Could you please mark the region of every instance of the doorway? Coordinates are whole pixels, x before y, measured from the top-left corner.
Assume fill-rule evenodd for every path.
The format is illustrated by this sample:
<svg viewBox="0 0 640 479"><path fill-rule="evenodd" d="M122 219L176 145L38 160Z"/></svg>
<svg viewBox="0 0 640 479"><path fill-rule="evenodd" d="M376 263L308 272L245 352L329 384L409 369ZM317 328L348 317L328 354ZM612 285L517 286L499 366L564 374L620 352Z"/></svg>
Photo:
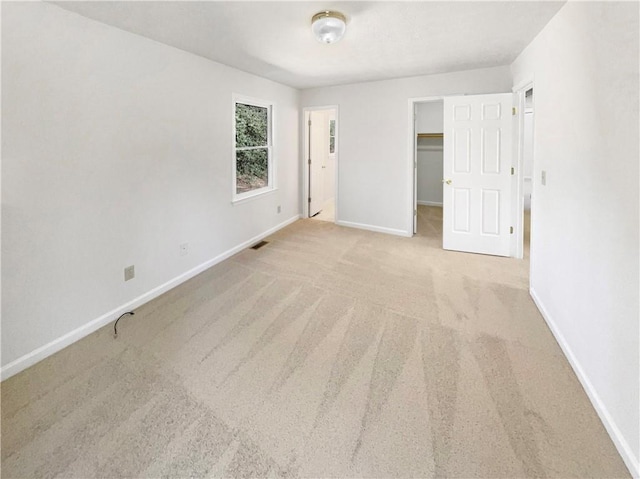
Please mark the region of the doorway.
<svg viewBox="0 0 640 479"><path fill-rule="evenodd" d="M442 99L414 102L414 128L415 144L414 153L415 175L414 187L415 209L414 234L427 237L435 242L441 243L442 234L443 176L443 152L444 144L443 125L444 103Z"/></svg>
<svg viewBox="0 0 640 479"><path fill-rule="evenodd" d="M535 193L534 189L535 127L535 117L534 108L535 98L533 81L529 80L512 89L517 96L517 132L517 163L516 168L517 174L514 178L513 188L516 193L516 201L514 205L513 213L517 227L514 237L514 245L513 256L522 259L528 259L531 265L531 245L535 240Z"/></svg>
<svg viewBox="0 0 640 479"><path fill-rule="evenodd" d="M442 247L447 250L503 256L512 256L514 224L516 203L511 184L515 178L513 164L514 116L516 111L513 107L514 95L510 93L479 94L410 99L410 138L413 180L412 226L414 233L418 231L417 221L420 208L418 203L419 179L418 147L420 128L418 122L419 104L443 100L442 126L443 136L442 175L440 179L442 186Z"/></svg>
<svg viewBox="0 0 640 479"><path fill-rule="evenodd" d="M534 156L533 152L534 120L533 95L533 88L529 88L525 93L524 97L523 122L522 166L523 186L522 190L523 220L523 257L528 260L530 252L531 228L531 210L533 190L533 162Z"/></svg>
<svg viewBox="0 0 640 479"><path fill-rule="evenodd" d="M337 107L305 108L305 171L306 209L307 217L322 221L335 222L337 218L336 211L337 202L336 187L338 147L338 128Z"/></svg>

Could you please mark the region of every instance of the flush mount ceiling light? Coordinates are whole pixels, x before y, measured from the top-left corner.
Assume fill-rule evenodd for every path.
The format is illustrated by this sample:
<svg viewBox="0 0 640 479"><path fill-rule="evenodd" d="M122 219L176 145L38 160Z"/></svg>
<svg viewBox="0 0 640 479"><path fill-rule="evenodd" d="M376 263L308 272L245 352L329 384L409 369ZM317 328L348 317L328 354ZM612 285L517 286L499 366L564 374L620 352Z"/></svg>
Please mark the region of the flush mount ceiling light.
<svg viewBox="0 0 640 479"><path fill-rule="evenodd" d="M346 31L346 17L341 13L333 11L323 11L316 14L312 17L312 30L317 40L323 43L331 44L340 40Z"/></svg>

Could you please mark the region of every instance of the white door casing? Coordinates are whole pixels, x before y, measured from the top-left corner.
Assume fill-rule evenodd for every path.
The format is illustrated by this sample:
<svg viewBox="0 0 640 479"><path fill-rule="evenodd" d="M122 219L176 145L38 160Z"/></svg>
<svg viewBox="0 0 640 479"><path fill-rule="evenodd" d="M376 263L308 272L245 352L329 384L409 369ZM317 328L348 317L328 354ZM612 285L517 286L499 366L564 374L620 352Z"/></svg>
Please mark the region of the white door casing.
<svg viewBox="0 0 640 479"><path fill-rule="evenodd" d="M415 102L413 105L413 163L413 228L413 234L417 234L417 178L418 174L417 169L417 135L418 131L417 126L417 105Z"/></svg>
<svg viewBox="0 0 640 479"><path fill-rule="evenodd" d="M513 93L449 97L444 98L444 144L443 249L504 256L510 255L511 201L511 180L513 129L514 120L512 115Z"/></svg>

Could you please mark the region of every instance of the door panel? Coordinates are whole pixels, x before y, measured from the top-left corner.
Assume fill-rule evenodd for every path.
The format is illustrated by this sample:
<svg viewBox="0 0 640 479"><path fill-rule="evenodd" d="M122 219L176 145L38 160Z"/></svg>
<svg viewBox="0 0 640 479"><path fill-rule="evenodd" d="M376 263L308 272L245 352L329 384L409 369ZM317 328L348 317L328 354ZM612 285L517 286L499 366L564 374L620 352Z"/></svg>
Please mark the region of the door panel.
<svg viewBox="0 0 640 479"><path fill-rule="evenodd" d="M320 212L325 201L324 186L324 174L328 153L328 146L329 142L327 112L323 110L310 111L310 121L309 150L311 163L310 167L309 196L311 200L309 204L309 216L311 217Z"/></svg>
<svg viewBox="0 0 640 479"><path fill-rule="evenodd" d="M509 256L510 235L511 167L513 120L511 112L513 94L503 94L481 95L444 98L444 154L443 245L444 249L505 256Z"/></svg>
<svg viewBox="0 0 640 479"><path fill-rule="evenodd" d="M454 173L469 173L471 164L471 154L470 150L471 144L471 130L461 130L457 131L455 129L452 133L454 137Z"/></svg>
<svg viewBox="0 0 640 479"><path fill-rule="evenodd" d="M481 234L488 235L499 235L500 229L500 191L483 189L482 192L482 223Z"/></svg>

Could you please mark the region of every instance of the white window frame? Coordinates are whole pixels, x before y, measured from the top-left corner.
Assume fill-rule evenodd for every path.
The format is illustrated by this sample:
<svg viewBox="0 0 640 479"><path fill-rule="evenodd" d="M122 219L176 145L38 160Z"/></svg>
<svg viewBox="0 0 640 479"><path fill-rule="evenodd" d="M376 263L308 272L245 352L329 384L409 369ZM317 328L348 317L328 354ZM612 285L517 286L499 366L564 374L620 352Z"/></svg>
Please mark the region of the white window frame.
<svg viewBox="0 0 640 479"><path fill-rule="evenodd" d="M252 98L243 95L233 94L232 111L232 203L236 204L271 192L276 190L275 174L274 135L274 122L273 122L275 106L274 102ZM267 186L262 188L257 189L242 193L237 193L237 176L236 153L238 149L236 146L236 104L242 104L260 107L267 109L267 143L268 165ZM264 147L249 147L241 149L261 148L265 148Z"/></svg>

